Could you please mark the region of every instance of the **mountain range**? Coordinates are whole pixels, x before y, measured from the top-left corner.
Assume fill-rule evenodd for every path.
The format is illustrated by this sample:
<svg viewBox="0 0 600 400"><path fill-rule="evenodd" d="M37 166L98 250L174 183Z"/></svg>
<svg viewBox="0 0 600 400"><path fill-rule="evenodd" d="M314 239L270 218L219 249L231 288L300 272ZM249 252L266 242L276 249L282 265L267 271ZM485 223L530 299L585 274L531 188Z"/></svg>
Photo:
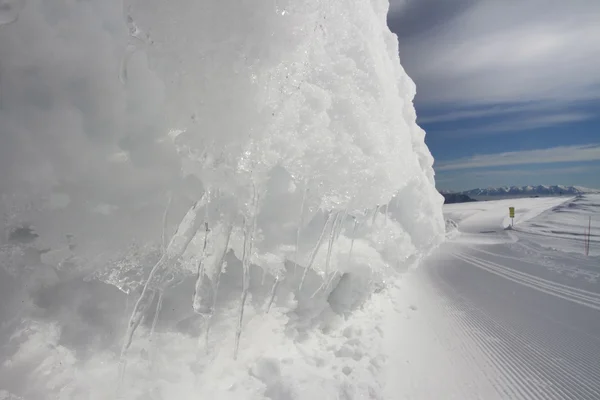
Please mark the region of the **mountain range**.
<svg viewBox="0 0 600 400"><path fill-rule="evenodd" d="M552 185L553 186L539 185L535 186L518 186L491 188L478 188L457 193L466 195L470 197L495 197L518 196L538 196L561 195L576 195L588 193L600 193L600 190L576 186ZM456 192L452 192L442 191L441 194L456 193Z"/></svg>

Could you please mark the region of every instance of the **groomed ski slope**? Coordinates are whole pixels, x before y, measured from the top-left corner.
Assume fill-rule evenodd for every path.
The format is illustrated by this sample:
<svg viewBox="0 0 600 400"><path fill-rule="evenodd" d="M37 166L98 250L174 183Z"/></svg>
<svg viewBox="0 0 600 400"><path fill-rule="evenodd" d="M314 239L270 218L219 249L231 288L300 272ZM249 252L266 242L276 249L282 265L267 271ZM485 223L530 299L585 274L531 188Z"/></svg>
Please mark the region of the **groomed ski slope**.
<svg viewBox="0 0 600 400"><path fill-rule="evenodd" d="M381 398L382 376L387 354L381 347L383 331L374 329L387 319L387 295L398 277L444 240L443 198L435 189L433 162L412 103L417 89L400 64L397 38L387 27L388 0L349 2L313 0L246 1L186 0L175 3L159 0L101 0L56 2L15 0L0 9L0 59L12 62L2 66L1 148L8 157L0 157L0 353L0 389L26 400L67 399L187 400L210 399L330 399Z"/></svg>
<svg viewBox="0 0 600 400"><path fill-rule="evenodd" d="M588 195L577 198L532 198L448 205L444 209L446 218L453 219L459 231L449 233L450 239L412 275L404 282L400 304L410 305L403 311L403 321L396 324L401 339L397 341L395 362L406 364L406 373L399 374L389 387L390 393L403 393L397 398L410 399L441 398L473 399L600 399L600 270L598 228L594 229L594 218L597 227L600 208L600 195ZM589 222L589 216L593 216L589 258L584 255L583 233ZM517 208L514 229L508 231L508 206Z"/></svg>

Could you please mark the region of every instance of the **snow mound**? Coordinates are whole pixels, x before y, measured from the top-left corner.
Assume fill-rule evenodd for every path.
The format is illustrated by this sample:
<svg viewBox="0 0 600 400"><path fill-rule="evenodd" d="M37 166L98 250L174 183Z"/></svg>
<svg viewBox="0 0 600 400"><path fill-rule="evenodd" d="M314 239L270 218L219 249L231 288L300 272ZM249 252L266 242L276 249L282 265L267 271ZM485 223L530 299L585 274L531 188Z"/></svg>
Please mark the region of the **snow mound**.
<svg viewBox="0 0 600 400"><path fill-rule="evenodd" d="M26 397L43 398L50 388L64 398L108 398L117 394L123 398L184 399L200 395L222 398L297 398L311 393L320 398L380 396L377 379L384 362L377 325L383 315L374 297L444 238L443 199L435 190L431 157L411 104L416 88L399 63L397 39L386 26L387 1L333 3L311 0L230 3L188 0L177 4L156 0L124 0L124 18L129 37L116 40L123 48L118 73L125 90L109 92L137 116L151 108L167 129L158 136L142 140L148 122L125 118L132 133L115 134L119 149L105 145L112 181L98 176L102 163L95 157L88 176L68 170L54 169L57 186L38 199L33 211L12 213L6 221L13 231L26 222L37 228L34 240L7 242L4 252L26 264L18 249L30 249L33 264L53 276L32 295L28 307L45 318L15 319L6 376L14 376L41 360L45 361L8 390ZM32 1L6 29L20 29L22 21L45 14L41 1ZM70 6L80 9L61 20L61 29L93 14L95 1ZM135 177L144 171L160 171L157 181L141 190ZM155 84L154 98L139 97L141 75ZM10 275L17 282L28 282L27 273ZM176 176L171 168L173 156L183 176ZM38 348L43 341L52 344L46 353ZM125 336L115 340L114 330L124 330ZM171 191L168 202L156 193ZM92 37L101 24L89 24ZM152 181L145 172L139 181ZM60 356L69 362L55 364ZM102 5L103 16L112 14ZM170 161L163 171L161 160Z"/></svg>
<svg viewBox="0 0 600 400"><path fill-rule="evenodd" d="M455 236L459 233L458 223L453 220L453 219L449 218L445 218L445 228L446 236L447 238L451 238Z"/></svg>

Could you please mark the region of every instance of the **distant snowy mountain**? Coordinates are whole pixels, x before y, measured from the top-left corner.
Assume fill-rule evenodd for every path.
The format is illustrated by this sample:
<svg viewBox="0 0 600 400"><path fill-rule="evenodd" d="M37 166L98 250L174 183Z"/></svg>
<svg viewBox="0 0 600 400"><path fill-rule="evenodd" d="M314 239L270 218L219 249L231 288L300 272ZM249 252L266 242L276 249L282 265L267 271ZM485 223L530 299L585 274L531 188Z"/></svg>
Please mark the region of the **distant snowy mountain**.
<svg viewBox="0 0 600 400"><path fill-rule="evenodd" d="M440 193L444 198L444 204L450 204L459 203L472 202L476 201L476 200L463 193L455 193L444 191L440 191Z"/></svg>
<svg viewBox="0 0 600 400"><path fill-rule="evenodd" d="M509 196L534 196L563 195L575 195L587 193L600 193L600 190L576 186L552 185L553 186L540 185L535 186L517 186L493 188L479 188L461 192L471 197L478 196L478 197Z"/></svg>

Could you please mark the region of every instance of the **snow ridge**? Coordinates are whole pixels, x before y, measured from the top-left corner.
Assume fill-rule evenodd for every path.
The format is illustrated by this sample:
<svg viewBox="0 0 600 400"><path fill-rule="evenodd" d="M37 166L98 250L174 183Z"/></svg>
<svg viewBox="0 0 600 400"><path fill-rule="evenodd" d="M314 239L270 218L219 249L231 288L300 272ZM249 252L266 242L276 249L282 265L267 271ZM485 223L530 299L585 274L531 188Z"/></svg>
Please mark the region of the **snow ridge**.
<svg viewBox="0 0 600 400"><path fill-rule="evenodd" d="M7 310L9 362L0 364L0 386L24 398L146 398L157 399L220 398L381 398L380 376L385 364L381 325L387 293L399 276L444 239L443 198L435 191L433 163L412 104L416 87L400 65L397 38L387 28L388 1L326 2L319 0L279 0L275 2L229 2L186 0L174 3L156 0L99 1L50 3L31 0L15 20L1 28L5 58L32 57L30 49L19 45L23 33L52 61L39 64L45 68L61 62L63 53L77 58L69 31L87 43L103 43L104 56L118 54L123 58L101 70L115 73L107 103L122 106L124 115L102 114L85 119L79 113L99 111L91 89L67 99L63 106L75 105L73 129L90 129L73 137L94 137L76 152L53 136L41 164L52 172L31 210L24 209L5 218L8 233L31 223L36 237L0 243L15 291L26 300ZM86 77L65 76L51 85L87 89ZM94 161L93 168L77 168L69 159ZM22 112L13 104L14 121L20 124ZM107 129L114 129L114 136L103 141ZM43 119L50 111L30 113Z"/></svg>
<svg viewBox="0 0 600 400"><path fill-rule="evenodd" d="M588 193L598 193L600 190L576 186L552 185L553 186L540 185L535 186L516 186L492 188L477 188L462 192L461 193L470 196L490 196L533 195L576 195Z"/></svg>

